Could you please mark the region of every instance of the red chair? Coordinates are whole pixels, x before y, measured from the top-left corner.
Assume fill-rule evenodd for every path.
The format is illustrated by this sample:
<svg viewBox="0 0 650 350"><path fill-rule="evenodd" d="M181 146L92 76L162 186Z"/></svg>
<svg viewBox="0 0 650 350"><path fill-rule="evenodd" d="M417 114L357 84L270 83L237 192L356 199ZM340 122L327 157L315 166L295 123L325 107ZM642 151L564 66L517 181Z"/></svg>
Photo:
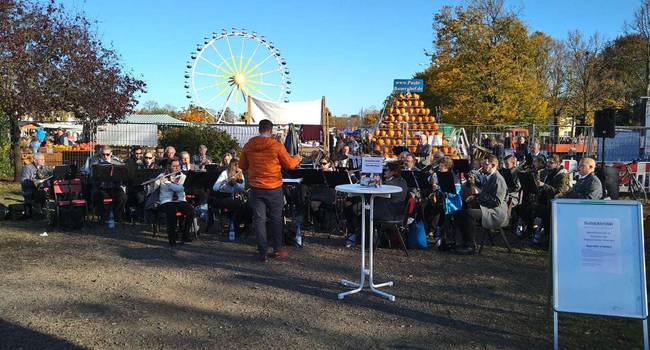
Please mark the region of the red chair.
<svg viewBox="0 0 650 350"><path fill-rule="evenodd" d="M88 210L87 209L87 203L85 199L83 199L83 188L81 179L73 179L71 180L54 180L52 183L52 190L54 197L54 202L53 203L56 217L55 218L57 226L61 224L61 212L65 209L83 208L83 223L85 223Z"/></svg>

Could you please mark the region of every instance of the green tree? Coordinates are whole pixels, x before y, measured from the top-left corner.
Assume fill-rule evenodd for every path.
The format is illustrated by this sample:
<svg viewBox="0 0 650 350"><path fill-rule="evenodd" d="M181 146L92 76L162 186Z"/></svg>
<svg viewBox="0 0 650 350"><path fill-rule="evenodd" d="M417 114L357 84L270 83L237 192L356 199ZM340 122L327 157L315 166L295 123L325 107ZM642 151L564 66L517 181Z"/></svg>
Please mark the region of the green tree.
<svg viewBox="0 0 650 350"><path fill-rule="evenodd" d="M513 14L504 11L503 1L495 0L473 1L466 7L443 7L434 17L434 27L435 32L434 49L431 54L432 64L423 72L415 75L425 79L426 90L422 97L428 105L437 105L442 107L442 114L445 121L460 124L505 124L541 122L546 120L548 103L544 97L544 85L538 75L538 68L535 61L537 51L536 42L532 40L524 23Z"/></svg>
<svg viewBox="0 0 650 350"><path fill-rule="evenodd" d="M239 143L224 131L215 128L202 126L191 126L189 127L170 127L163 130L160 142L163 146L174 146L178 152L186 151L192 154L196 153L198 146L202 144L207 146L209 155L215 160L220 158L224 153L231 149L239 150Z"/></svg>

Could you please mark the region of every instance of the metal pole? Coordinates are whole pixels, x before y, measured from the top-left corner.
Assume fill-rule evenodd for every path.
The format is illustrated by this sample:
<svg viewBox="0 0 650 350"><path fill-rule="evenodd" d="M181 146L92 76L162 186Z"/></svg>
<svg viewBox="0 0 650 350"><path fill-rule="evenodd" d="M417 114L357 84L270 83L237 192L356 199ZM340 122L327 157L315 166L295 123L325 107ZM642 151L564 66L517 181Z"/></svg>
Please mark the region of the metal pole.
<svg viewBox="0 0 650 350"><path fill-rule="evenodd" d="M648 320L647 318L643 320L643 348L644 350L648 350Z"/></svg>
<svg viewBox="0 0 650 350"><path fill-rule="evenodd" d="M558 328L558 315L557 311L554 310L553 312L554 322L554 349L557 350L559 349Z"/></svg>

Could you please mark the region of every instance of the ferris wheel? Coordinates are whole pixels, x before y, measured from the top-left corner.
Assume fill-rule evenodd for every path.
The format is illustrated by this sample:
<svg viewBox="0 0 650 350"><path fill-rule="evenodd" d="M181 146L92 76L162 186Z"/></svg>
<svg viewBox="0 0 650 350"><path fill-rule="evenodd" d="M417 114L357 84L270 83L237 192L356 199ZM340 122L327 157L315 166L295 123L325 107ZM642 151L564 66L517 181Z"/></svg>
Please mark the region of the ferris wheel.
<svg viewBox="0 0 650 350"><path fill-rule="evenodd" d="M187 97L193 105L201 107L213 116L218 123L224 121L226 110L230 110L237 116L247 111L247 97L251 96L262 99L279 102L289 102L288 96L291 94L289 72L286 61L275 44L263 36L253 31L249 32L244 28L223 29L220 33L214 32L211 37L205 37L203 43L197 44L196 51L191 53L191 60L187 62L185 74L185 87L187 91Z"/></svg>

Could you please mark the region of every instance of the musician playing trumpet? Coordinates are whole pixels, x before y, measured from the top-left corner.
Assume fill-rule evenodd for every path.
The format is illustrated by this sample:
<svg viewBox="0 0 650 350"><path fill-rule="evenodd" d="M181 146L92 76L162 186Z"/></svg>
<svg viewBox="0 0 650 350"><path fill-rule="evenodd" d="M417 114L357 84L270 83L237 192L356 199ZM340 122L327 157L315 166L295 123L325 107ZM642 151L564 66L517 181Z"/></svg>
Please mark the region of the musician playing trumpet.
<svg viewBox="0 0 650 350"><path fill-rule="evenodd" d="M168 238L170 246L175 246L177 237L176 230L178 224L178 220L182 220L180 227L182 234L182 242L190 242L189 234L189 230L194 218L194 208L186 200L184 188L184 183L186 176L180 171L180 163L178 159L171 159L165 173L158 177L156 181L160 188L160 204L159 209L166 214ZM181 219L176 216L177 212L182 214Z"/></svg>

